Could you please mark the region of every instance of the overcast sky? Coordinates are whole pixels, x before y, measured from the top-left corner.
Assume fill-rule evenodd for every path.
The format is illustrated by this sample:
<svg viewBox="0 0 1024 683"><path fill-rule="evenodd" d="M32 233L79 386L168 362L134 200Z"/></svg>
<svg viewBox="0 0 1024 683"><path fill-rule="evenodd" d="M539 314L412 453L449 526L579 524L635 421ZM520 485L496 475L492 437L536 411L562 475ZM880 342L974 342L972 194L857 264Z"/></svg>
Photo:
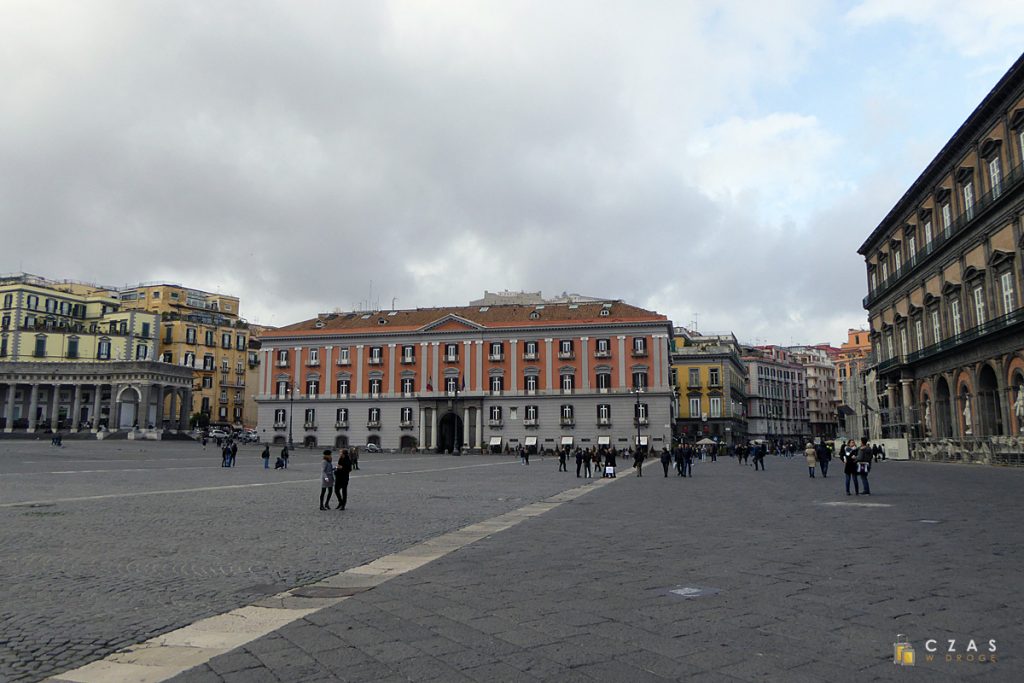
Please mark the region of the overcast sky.
<svg viewBox="0 0 1024 683"><path fill-rule="evenodd" d="M789 344L844 340L847 327L864 325L865 272L856 249L1020 53L1024 6L1019 0L866 0L860 3L656 1L354 2L133 2L2 0L0 12L0 270L118 285L159 280L241 296L245 318L280 326L338 308L462 305L490 290L566 291L626 300L706 331L734 331L741 340Z"/></svg>

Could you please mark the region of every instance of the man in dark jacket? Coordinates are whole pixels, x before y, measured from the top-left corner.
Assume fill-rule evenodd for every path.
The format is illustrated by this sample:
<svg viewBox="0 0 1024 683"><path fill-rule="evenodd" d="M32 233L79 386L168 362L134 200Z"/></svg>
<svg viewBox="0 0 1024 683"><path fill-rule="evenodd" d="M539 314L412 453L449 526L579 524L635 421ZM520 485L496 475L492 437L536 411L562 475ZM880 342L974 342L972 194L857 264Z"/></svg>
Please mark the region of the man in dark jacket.
<svg viewBox="0 0 1024 683"><path fill-rule="evenodd" d="M816 455L823 478L827 476L830 461L832 457L831 453L827 445L823 441L816 446Z"/></svg>
<svg viewBox="0 0 1024 683"><path fill-rule="evenodd" d="M347 501L347 488L349 483L350 473L353 468L353 464L347 448L341 452L335 469L334 488L334 494L337 499L339 504L337 509L345 510Z"/></svg>
<svg viewBox="0 0 1024 683"><path fill-rule="evenodd" d="M668 472L671 461L671 454L667 446L663 446L663 449L660 455L660 460L663 467L664 477L668 478Z"/></svg>
<svg viewBox="0 0 1024 683"><path fill-rule="evenodd" d="M868 481L868 474L869 474L873 457L872 449L867 444L867 438L862 436L861 446L858 452L857 461L857 475L861 481L861 487L863 495L870 495L870 487Z"/></svg>

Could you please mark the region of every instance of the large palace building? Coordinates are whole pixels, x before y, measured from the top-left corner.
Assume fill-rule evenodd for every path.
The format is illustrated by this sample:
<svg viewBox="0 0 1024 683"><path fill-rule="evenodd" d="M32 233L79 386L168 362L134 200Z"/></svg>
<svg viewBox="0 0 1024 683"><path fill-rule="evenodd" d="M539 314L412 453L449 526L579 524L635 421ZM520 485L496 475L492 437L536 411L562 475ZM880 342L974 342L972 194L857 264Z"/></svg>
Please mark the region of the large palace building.
<svg viewBox="0 0 1024 683"><path fill-rule="evenodd" d="M562 445L626 447L638 443L656 447L670 444L673 391L669 380L671 323L665 316L616 301L519 304L322 314L314 319L266 332L262 339L258 429L265 442L336 446L375 444L386 449L426 449L443 452L473 449L555 448Z"/></svg>
<svg viewBox="0 0 1024 683"><path fill-rule="evenodd" d="M869 290L863 304L868 311L883 435L919 437L988 437L1020 433L1024 404L1024 311L1020 306L1024 258L1022 220L1024 209L1024 56L1015 63L946 144L858 250L866 259Z"/></svg>

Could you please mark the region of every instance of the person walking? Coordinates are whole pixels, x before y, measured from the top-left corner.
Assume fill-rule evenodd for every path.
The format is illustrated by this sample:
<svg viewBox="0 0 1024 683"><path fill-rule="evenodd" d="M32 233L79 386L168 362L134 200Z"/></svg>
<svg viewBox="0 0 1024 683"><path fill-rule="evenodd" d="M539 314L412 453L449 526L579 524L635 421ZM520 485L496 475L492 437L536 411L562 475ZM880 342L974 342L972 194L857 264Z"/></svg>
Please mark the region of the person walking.
<svg viewBox="0 0 1024 683"><path fill-rule="evenodd" d="M817 464L817 454L814 445L809 442L806 445L804 453L809 470L809 478L815 478L815 472Z"/></svg>
<svg viewBox="0 0 1024 683"><path fill-rule="evenodd" d="M569 447L566 446L559 449L558 456L558 460L559 464L558 471L561 472L567 472L567 460Z"/></svg>
<svg viewBox="0 0 1024 683"><path fill-rule="evenodd" d="M585 455L584 462L584 466L585 478L592 478L592 462L596 462L599 456L595 453L590 453L588 448L588 451Z"/></svg>
<svg viewBox="0 0 1024 683"><path fill-rule="evenodd" d="M692 467L694 459L694 449L688 444L684 444L681 452L682 458L682 471L681 476L692 478Z"/></svg>
<svg viewBox="0 0 1024 683"><path fill-rule="evenodd" d="M633 466L636 471L636 477L642 477L642 465L645 459L646 454L644 448L638 446L634 454L634 459Z"/></svg>
<svg viewBox="0 0 1024 683"><path fill-rule="evenodd" d="M830 462L832 458L832 454L828 445L823 442L816 448L817 457L819 465L821 469L822 477L826 479Z"/></svg>
<svg viewBox="0 0 1024 683"><path fill-rule="evenodd" d="M231 441L229 446L230 458L230 466L233 467L235 466L238 447L236 442Z"/></svg>
<svg viewBox="0 0 1024 683"><path fill-rule="evenodd" d="M842 457L844 464L845 486L846 494L850 496L850 485L852 481L856 495L860 496L860 491L859 482L857 476L857 450L854 440L851 439Z"/></svg>
<svg viewBox="0 0 1024 683"><path fill-rule="evenodd" d="M360 449L357 447L352 450L350 454L350 458L353 470L359 470L359 459Z"/></svg>
<svg viewBox="0 0 1024 683"><path fill-rule="evenodd" d="M767 451L767 445L763 444L754 445L752 455L754 462L755 472L759 467L761 471L765 471L765 466L764 462Z"/></svg>
<svg viewBox="0 0 1024 683"><path fill-rule="evenodd" d="M265 444L265 447L262 452L261 456L263 461L264 469L269 469L270 449L269 444Z"/></svg>
<svg viewBox="0 0 1024 683"><path fill-rule="evenodd" d="M576 475L579 479L581 475L581 469L583 465L583 457L584 455L583 450L577 447L575 452L576 468Z"/></svg>
<svg viewBox="0 0 1024 683"><path fill-rule="evenodd" d="M352 460L346 448L339 455L337 465L334 471L334 494L338 501L338 505L337 509L344 510L347 503L347 489L352 468Z"/></svg>
<svg viewBox="0 0 1024 683"><path fill-rule="evenodd" d="M872 450L867 444L867 437L862 437L862 443L857 455L857 475L861 481L861 488L864 495L871 495L870 488L868 481L868 476L870 472L873 455Z"/></svg>
<svg viewBox="0 0 1024 683"><path fill-rule="evenodd" d="M667 478L669 469L671 462L671 454L667 446L663 446L663 449L660 455L660 460L663 467L664 477Z"/></svg>
<svg viewBox="0 0 1024 683"><path fill-rule="evenodd" d="M329 510L329 504L333 487L335 483L335 474L330 450L323 451L323 463L321 480L320 503L320 510Z"/></svg>
<svg viewBox="0 0 1024 683"><path fill-rule="evenodd" d="M290 457L288 447L284 446L281 452L280 457L283 462L283 469L287 469L288 465L289 457Z"/></svg>

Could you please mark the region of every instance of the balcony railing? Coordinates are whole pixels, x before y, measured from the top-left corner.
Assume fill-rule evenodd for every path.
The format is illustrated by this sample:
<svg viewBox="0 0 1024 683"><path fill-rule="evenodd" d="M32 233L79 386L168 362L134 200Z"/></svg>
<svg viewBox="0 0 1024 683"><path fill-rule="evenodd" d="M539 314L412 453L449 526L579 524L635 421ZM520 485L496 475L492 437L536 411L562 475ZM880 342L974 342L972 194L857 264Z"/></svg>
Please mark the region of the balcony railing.
<svg viewBox="0 0 1024 683"><path fill-rule="evenodd" d="M560 426L574 426L575 422L574 418L570 417L560 417Z"/></svg>
<svg viewBox="0 0 1024 683"><path fill-rule="evenodd" d="M561 360L571 360L575 359L575 353L572 351L559 351L557 357Z"/></svg>
<svg viewBox="0 0 1024 683"><path fill-rule="evenodd" d="M379 420L371 420L367 422L367 429L381 429L381 424Z"/></svg>
<svg viewBox="0 0 1024 683"><path fill-rule="evenodd" d="M596 358L610 358L612 355L610 350L603 350L599 349L595 351L594 356Z"/></svg>
<svg viewBox="0 0 1024 683"><path fill-rule="evenodd" d="M646 348L641 349L633 348L630 354L634 357L645 357L649 354Z"/></svg>
<svg viewBox="0 0 1024 683"><path fill-rule="evenodd" d="M367 361L369 365L383 365L383 357L370 356Z"/></svg>
<svg viewBox="0 0 1024 683"><path fill-rule="evenodd" d="M538 359L538 354L535 352L523 352L523 360L533 361Z"/></svg>
<svg viewBox="0 0 1024 683"><path fill-rule="evenodd" d="M503 426L503 419L493 419L493 418L489 420L489 426L493 428L499 428Z"/></svg>
<svg viewBox="0 0 1024 683"><path fill-rule="evenodd" d="M317 428L317 423L315 422L305 422L303 427L307 430L316 430Z"/></svg>
<svg viewBox="0 0 1024 683"><path fill-rule="evenodd" d="M287 423L285 422L275 422L273 425L273 429L278 430L283 430L287 428Z"/></svg>
<svg viewBox="0 0 1024 683"><path fill-rule="evenodd" d="M504 353L492 353L488 355L488 360L494 362L500 362L504 360Z"/></svg>
<svg viewBox="0 0 1024 683"><path fill-rule="evenodd" d="M927 243L875 287L863 300L863 307L867 308L883 296L894 285L926 261L944 245L952 240L976 221L981 219L986 210L1020 184L1024 178L1024 163L1011 170L1001 181L997 191L989 191L977 198L972 208L958 215L947 228L938 228L931 242Z"/></svg>
<svg viewBox="0 0 1024 683"><path fill-rule="evenodd" d="M634 418L634 425L645 426L649 424L649 420L645 416L640 418Z"/></svg>
<svg viewBox="0 0 1024 683"><path fill-rule="evenodd" d="M597 420L597 426L602 427L606 427L611 425L611 418L603 418L599 417Z"/></svg>
<svg viewBox="0 0 1024 683"><path fill-rule="evenodd" d="M413 420L402 420L399 425L401 429L411 429L415 426Z"/></svg>
<svg viewBox="0 0 1024 683"><path fill-rule="evenodd" d="M410 365L415 364L416 360L414 356L402 356L400 362L404 365Z"/></svg>
<svg viewBox="0 0 1024 683"><path fill-rule="evenodd" d="M351 364L350 358L346 357L344 358L338 358L336 364L339 366L347 366Z"/></svg>
<svg viewBox="0 0 1024 683"><path fill-rule="evenodd" d="M536 427L538 423L537 418L525 418L523 422L524 426L529 427Z"/></svg>
<svg viewBox="0 0 1024 683"><path fill-rule="evenodd" d="M277 368L278 367L283 368L288 367L289 363L289 361L288 360L284 360L278 359L275 364Z"/></svg>
<svg viewBox="0 0 1024 683"><path fill-rule="evenodd" d="M335 429L348 429L349 424L347 420L340 420L335 422Z"/></svg>

